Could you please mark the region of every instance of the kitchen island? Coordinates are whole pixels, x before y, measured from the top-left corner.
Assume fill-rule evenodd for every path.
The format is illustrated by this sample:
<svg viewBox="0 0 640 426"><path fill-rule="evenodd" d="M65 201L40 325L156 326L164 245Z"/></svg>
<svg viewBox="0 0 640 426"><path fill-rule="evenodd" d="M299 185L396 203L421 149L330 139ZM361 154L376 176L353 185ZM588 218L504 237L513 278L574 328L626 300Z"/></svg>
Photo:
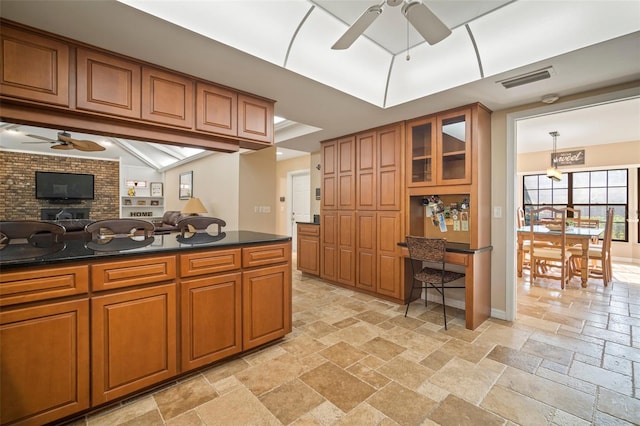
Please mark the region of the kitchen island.
<svg viewBox="0 0 640 426"><path fill-rule="evenodd" d="M0 423L43 424L87 412L216 362L278 339L291 332L291 237L245 231L231 231L217 235L195 234L190 238L177 233L133 239L129 242L71 240L45 247L37 254L29 244L9 244L0 251L0 387Z"/></svg>

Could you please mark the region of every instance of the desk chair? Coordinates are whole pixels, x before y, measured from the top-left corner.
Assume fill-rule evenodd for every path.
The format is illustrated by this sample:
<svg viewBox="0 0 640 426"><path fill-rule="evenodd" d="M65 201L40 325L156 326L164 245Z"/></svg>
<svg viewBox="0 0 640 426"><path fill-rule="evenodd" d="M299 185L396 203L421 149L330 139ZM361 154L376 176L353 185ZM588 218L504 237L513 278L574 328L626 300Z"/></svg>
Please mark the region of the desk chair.
<svg viewBox="0 0 640 426"><path fill-rule="evenodd" d="M411 261L413 277L411 290L405 312L406 317L413 292L415 289L426 290L433 287L442 297L442 302L445 330L447 330L447 323L445 299L445 289L460 288L465 288L464 284L462 285L452 285L448 284L461 278L466 277L464 273L449 271L445 270L445 260L446 240L442 238L433 238L406 236L405 240L409 251L409 256ZM432 266L425 266L423 262L430 262ZM425 307L427 302L427 298L425 293Z"/></svg>

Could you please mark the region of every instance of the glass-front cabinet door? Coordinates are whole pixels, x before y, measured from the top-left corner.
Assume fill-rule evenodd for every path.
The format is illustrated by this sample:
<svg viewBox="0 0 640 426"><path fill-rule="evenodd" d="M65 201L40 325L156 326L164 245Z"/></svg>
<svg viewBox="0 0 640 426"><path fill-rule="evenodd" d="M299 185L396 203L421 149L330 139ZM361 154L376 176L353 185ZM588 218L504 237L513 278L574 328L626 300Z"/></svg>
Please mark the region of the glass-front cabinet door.
<svg viewBox="0 0 640 426"><path fill-rule="evenodd" d="M438 184L466 184L471 183L471 157L470 110L462 110L437 117L438 133L438 159L439 163L437 179Z"/></svg>
<svg viewBox="0 0 640 426"><path fill-rule="evenodd" d="M409 139L410 149L409 153L410 171L411 175L408 184L410 186L415 186L434 185L436 174L435 166L436 152L436 122L434 118L418 120L411 123L409 127Z"/></svg>
<svg viewBox="0 0 640 426"><path fill-rule="evenodd" d="M471 184L471 133L470 129L471 113L470 109L464 109L440 115L416 120L408 123L408 142L410 148L408 162L411 174L408 180L408 187L467 184Z"/></svg>

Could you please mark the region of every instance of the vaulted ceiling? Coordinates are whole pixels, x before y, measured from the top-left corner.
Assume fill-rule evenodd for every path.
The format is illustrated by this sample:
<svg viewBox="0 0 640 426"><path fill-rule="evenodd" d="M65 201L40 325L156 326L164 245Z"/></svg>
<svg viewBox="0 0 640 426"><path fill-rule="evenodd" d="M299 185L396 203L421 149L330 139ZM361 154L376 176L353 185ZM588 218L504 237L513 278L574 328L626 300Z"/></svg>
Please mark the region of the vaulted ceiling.
<svg viewBox="0 0 640 426"><path fill-rule="evenodd" d="M619 83L640 80L640 1L531 1L462 1L425 0L425 4L452 30L452 35L434 46L424 42L403 17L399 7L383 6L383 13L348 50L331 50L332 45L368 6L383 3L375 0L244 0L240 1L134 0L101 0L80 2L73 0L2 0L2 17L278 101L275 113L290 121L276 133L277 146L310 152L317 150L322 140L479 101L494 111L539 101L546 93L566 96ZM507 90L499 81L543 69L549 70L549 78ZM410 60L405 60L408 39ZM549 138L545 130L543 142Z"/></svg>

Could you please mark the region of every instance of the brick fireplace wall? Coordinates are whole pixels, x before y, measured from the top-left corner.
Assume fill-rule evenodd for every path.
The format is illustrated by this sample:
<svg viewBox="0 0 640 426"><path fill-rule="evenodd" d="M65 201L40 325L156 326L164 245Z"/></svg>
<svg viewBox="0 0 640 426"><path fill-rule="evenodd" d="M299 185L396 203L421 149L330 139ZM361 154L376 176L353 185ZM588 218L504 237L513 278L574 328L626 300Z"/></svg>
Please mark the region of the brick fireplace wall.
<svg viewBox="0 0 640 426"><path fill-rule="evenodd" d="M119 217L119 161L83 159L75 157L51 156L16 152L0 151L0 220L41 220L41 209L64 208L89 208L89 219L99 220ZM68 204L53 204L46 200L36 200L35 195L35 171L45 171L71 173L86 173L95 175L94 186L94 200L84 200Z"/></svg>

